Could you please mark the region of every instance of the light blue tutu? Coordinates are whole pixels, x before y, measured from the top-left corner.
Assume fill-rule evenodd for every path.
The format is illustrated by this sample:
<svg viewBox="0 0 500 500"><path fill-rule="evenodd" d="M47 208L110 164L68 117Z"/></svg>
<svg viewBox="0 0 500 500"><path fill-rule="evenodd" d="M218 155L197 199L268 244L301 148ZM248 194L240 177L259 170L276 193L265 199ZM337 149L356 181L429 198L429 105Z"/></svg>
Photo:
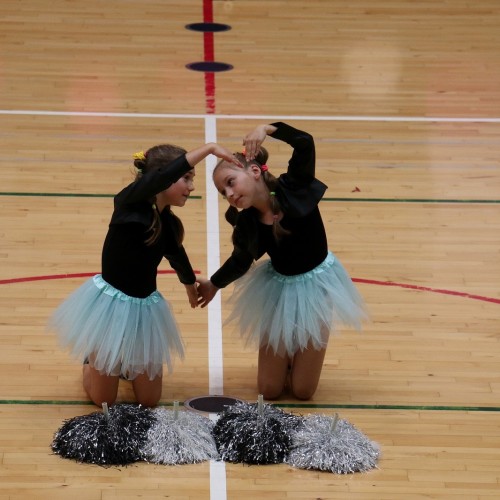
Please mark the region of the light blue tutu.
<svg viewBox="0 0 500 500"><path fill-rule="evenodd" d="M228 301L234 307L225 324L233 322L246 342L260 348L267 346L273 350L275 354L293 356L298 350L302 351L310 345L317 350L326 348L330 334L343 325L360 330L362 321L368 318L363 300L343 266L330 251L325 260L314 269L306 273L292 276L286 276L276 272L269 259L257 264L245 275L236 282L233 293Z"/></svg>
<svg viewBox="0 0 500 500"><path fill-rule="evenodd" d="M167 364L168 370L172 371L173 357L177 355L182 358L184 354L181 336L168 303L157 290L144 299L128 296L110 285L99 274L88 280L72 293L55 311L49 320L48 328L57 332L61 344L70 349L72 355L82 360L90 358L91 365L102 374L117 376L121 374L132 381L137 375L146 373L151 381L162 372L163 363Z"/></svg>

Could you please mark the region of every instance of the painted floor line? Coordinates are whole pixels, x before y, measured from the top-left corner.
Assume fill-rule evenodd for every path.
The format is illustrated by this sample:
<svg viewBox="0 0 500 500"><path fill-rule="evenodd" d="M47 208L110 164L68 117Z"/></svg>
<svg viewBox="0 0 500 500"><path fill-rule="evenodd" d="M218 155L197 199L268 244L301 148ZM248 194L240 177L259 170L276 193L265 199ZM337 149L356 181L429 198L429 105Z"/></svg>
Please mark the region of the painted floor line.
<svg viewBox="0 0 500 500"><path fill-rule="evenodd" d="M369 122L425 122L429 123L438 122L461 123L500 123L500 117L442 117L420 116L376 116L354 115L328 115L324 116L312 115L241 115L213 114L217 119L236 120L244 120L301 121L353 121L358 122L362 121ZM81 111L32 110L13 110L1 109L0 114L7 115L26 115L59 116L102 117L108 117L162 119L204 119L210 115L204 114L160 113L101 112Z"/></svg>
<svg viewBox="0 0 500 500"><path fill-rule="evenodd" d="M210 388L212 394L222 394L222 334L220 294L217 294L208 307L209 321L209 342L213 342L213 352L209 352L210 359L219 366L220 373L215 377L217 381ZM360 278L351 278L354 282L363 284L403 288L426 292L436 293L500 304L500 298L490 297L458 291L411 284ZM213 226L218 220L215 216L215 212L210 212L207 205L207 216L212 222L207 224L210 228L207 232L207 253L208 267L207 275L211 276L218 268L219 257L218 242L218 233ZM84 273L74 273L34 276L4 279L0 279L0 285L50 280L80 278L94 276L98 272L88 272ZM175 274L174 270L160 270L157 274ZM194 270L196 275L202 274L200 270Z"/></svg>
<svg viewBox="0 0 500 500"><path fill-rule="evenodd" d="M87 277L91 277L99 273L97 272L86 272L84 273L69 273L61 274L47 275L24 277L5 279L0 279L0 285L39 281L65 279L82 278ZM157 273L161 275L166 274L175 274L174 270L168 269L170 270L159 270ZM195 274L200 274L200 270L194 270Z"/></svg>
<svg viewBox="0 0 500 500"><path fill-rule="evenodd" d="M349 202L372 203L407 203L450 204L500 204L500 200L494 199L448 199L400 198L368 198L346 197L324 197L321 202ZM0 192L0 196L39 197L54 197L77 198L113 198L114 194L73 193L54 193L18 192ZM192 195L190 199L204 199L199 195ZM208 191L209 186L206 187Z"/></svg>
<svg viewBox="0 0 500 500"><path fill-rule="evenodd" d="M496 406L473 406L451 405L414 405L392 404L362 404L340 403L336 404L322 403L270 403L274 406L282 408L297 409L337 409L382 410L394 410L423 411L454 411L477 412L491 412L496 413L500 412L500 407ZM69 400L14 400L5 399L0 401L0 405L53 406L95 406L91 401ZM159 406L173 406L174 402L160 402ZM123 401L123 403L135 404L133 401Z"/></svg>

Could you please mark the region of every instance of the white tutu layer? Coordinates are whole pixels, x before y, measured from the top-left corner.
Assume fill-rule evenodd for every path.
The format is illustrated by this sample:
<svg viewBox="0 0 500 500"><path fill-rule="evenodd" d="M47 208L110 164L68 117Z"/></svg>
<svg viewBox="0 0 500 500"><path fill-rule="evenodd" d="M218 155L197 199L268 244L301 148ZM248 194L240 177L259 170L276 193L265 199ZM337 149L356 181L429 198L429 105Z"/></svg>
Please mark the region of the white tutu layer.
<svg viewBox="0 0 500 500"><path fill-rule="evenodd" d="M129 296L109 285L99 274L88 280L72 293L55 311L49 321L48 328L57 332L61 345L70 348L72 355L81 359L90 358L92 364L100 373L110 375L123 375L132 380L138 375L146 373L151 380L162 373L163 364L167 363L168 371L172 370L173 356L184 356L181 336L168 303L158 291L143 299Z"/></svg>
<svg viewBox="0 0 500 500"><path fill-rule="evenodd" d="M299 350L303 350L310 344L317 350L327 347L329 334L342 325L361 330L361 322L368 318L363 300L343 266L330 251L324 262L309 272L293 276L286 276L276 272L269 260L259 263L235 283L235 288L228 302L233 305L233 309L225 324L234 322L247 343L255 345L260 348L266 346L272 348L275 354L292 356Z"/></svg>

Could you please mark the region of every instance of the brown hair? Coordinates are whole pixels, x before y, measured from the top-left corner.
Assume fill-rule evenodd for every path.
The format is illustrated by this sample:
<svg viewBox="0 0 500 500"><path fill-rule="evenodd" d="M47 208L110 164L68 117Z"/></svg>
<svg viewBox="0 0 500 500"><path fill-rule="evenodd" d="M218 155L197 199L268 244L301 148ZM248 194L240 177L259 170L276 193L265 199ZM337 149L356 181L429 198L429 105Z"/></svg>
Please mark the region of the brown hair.
<svg viewBox="0 0 500 500"><path fill-rule="evenodd" d="M290 232L282 227L278 220L278 216L281 210L280 204L275 194L276 189L278 185L278 180L268 169L262 170L262 166L267 163L269 156L268 152L264 147L260 147L259 152L254 160L247 160L244 154L239 152L233 155L239 160L246 170L253 165L257 165L261 170L262 178L269 191L271 202L271 209L274 216L273 227L273 235L277 242L285 235ZM225 213L225 218L231 225L235 226L238 213L237 207L229 206ZM216 171L223 164L228 168L238 169L239 167L221 160L216 166L213 172L213 176Z"/></svg>
<svg viewBox="0 0 500 500"><path fill-rule="evenodd" d="M136 180L140 179L146 173L165 167L174 160L180 156L186 154L186 150L178 146L167 144L163 144L152 147L144 153L144 159L140 158L134 159L134 165L137 169ZM153 220L151 225L146 232L153 232L145 241L148 246L154 244L158 239L161 233L162 227L160 215L156 207L156 195L150 199L153 209ZM174 228L177 236L177 243L181 246L184 236L184 229L181 220L171 212L176 228Z"/></svg>

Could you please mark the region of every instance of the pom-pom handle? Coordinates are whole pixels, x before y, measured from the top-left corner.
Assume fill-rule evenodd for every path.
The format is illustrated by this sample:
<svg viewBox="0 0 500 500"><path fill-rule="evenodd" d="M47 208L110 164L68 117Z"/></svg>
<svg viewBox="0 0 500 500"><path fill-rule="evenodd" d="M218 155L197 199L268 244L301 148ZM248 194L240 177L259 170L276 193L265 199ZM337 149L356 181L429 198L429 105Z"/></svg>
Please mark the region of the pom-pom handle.
<svg viewBox="0 0 500 500"><path fill-rule="evenodd" d="M338 424L339 417L338 413L335 413L335 414L332 420L331 419L331 424L330 431L332 435L335 435L336 431L337 424Z"/></svg>
<svg viewBox="0 0 500 500"><path fill-rule="evenodd" d="M258 415L261 416L263 415L264 404L263 401L263 396L264 395L260 394L258 396Z"/></svg>
<svg viewBox="0 0 500 500"><path fill-rule="evenodd" d="M103 412L105 416L107 421L109 421L110 415L109 416L109 411L107 402L103 402L102 405Z"/></svg>

